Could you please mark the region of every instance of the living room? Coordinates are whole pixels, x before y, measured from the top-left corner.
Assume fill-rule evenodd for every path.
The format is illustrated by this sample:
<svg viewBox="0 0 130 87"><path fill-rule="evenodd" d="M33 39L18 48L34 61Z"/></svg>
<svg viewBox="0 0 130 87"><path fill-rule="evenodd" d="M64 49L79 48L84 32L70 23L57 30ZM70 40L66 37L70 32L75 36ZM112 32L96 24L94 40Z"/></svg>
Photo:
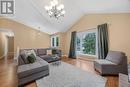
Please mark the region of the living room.
<svg viewBox="0 0 130 87"><path fill-rule="evenodd" d="M10 0L10 2L6 2L6 0L1 0L0 26L0 81L1 87L19 87L17 86L26 87L129 87L130 83L129 82L130 77L128 76L130 55L130 41L129 37L130 27L130 0L111 0L107 1L99 0L101 1L88 0L84 1L76 0L78 1L72 0L68 1L64 0L27 0ZM13 12L8 14L8 10L2 10L2 3L9 3L14 6L9 10ZM53 6L57 6L57 8L53 8ZM58 11L57 13L53 11ZM71 4L76 3L73 5Z"/></svg>

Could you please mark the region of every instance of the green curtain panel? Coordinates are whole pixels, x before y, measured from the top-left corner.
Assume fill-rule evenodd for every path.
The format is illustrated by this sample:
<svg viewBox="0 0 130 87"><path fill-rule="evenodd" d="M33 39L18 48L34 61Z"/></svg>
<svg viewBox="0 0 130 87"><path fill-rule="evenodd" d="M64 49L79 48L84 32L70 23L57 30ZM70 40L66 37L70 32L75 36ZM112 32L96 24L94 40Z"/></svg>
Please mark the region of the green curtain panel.
<svg viewBox="0 0 130 87"><path fill-rule="evenodd" d="M75 31L71 33L71 40L69 53L69 58L71 58L75 59L76 57L76 31Z"/></svg>
<svg viewBox="0 0 130 87"><path fill-rule="evenodd" d="M98 58L101 59L105 59L107 55L109 47L108 49L108 26L106 22L105 24L99 25L98 26Z"/></svg>

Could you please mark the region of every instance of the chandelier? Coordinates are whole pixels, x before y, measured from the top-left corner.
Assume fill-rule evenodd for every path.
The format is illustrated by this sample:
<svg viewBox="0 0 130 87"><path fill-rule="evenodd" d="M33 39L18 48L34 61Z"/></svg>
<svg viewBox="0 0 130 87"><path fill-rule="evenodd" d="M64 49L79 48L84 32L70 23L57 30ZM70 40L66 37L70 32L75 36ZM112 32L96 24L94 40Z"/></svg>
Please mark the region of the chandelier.
<svg viewBox="0 0 130 87"><path fill-rule="evenodd" d="M46 6L45 5L45 9L50 17L53 17L57 19L62 16L64 16L65 13L64 6L63 4L59 4L58 1L59 0L52 0L50 3L50 5Z"/></svg>

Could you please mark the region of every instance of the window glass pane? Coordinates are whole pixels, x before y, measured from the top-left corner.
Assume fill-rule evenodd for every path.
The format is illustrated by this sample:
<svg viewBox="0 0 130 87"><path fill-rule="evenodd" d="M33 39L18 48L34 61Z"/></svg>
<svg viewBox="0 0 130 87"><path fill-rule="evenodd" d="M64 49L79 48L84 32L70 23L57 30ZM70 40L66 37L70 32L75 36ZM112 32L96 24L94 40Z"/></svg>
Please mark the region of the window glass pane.
<svg viewBox="0 0 130 87"><path fill-rule="evenodd" d="M79 54L83 55L81 54L85 55L84 54L97 56L97 48L98 50L97 45L97 33L96 29L94 30L85 32L81 32L77 33L77 37L76 41L77 39L76 44L77 44L76 47L77 51L76 49L77 53L77 54L81 55Z"/></svg>
<svg viewBox="0 0 130 87"><path fill-rule="evenodd" d="M80 41L80 37L77 36L77 51L80 51L81 42Z"/></svg>
<svg viewBox="0 0 130 87"><path fill-rule="evenodd" d="M82 49L84 50L82 50L84 54L87 54L96 55L96 34L94 33L89 33L85 34L85 36L83 38Z"/></svg>

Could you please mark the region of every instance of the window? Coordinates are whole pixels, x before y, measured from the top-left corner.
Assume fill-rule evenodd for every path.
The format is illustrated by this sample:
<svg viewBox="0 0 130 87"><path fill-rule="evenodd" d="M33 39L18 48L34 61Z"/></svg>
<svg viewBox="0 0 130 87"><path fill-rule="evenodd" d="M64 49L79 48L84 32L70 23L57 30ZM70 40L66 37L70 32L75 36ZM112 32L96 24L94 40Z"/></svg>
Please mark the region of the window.
<svg viewBox="0 0 130 87"><path fill-rule="evenodd" d="M79 32L77 35L77 46L76 44L77 48L76 46L77 52L77 54L82 54L86 55L97 56L97 32L95 28L94 30L90 30L85 32Z"/></svg>
<svg viewBox="0 0 130 87"><path fill-rule="evenodd" d="M59 45L59 37L57 36L51 36L51 47L58 47Z"/></svg>

